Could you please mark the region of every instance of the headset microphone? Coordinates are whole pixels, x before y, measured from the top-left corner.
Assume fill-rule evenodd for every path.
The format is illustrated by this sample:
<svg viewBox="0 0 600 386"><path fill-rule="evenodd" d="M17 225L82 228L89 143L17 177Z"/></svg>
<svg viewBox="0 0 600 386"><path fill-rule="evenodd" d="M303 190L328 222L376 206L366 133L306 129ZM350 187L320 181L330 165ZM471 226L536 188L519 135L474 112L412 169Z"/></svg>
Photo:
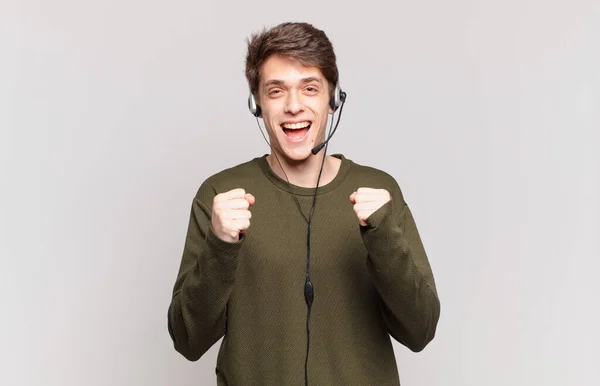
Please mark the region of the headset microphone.
<svg viewBox="0 0 600 386"><path fill-rule="evenodd" d="M320 151L330 140L337 129L341 116L343 108L346 98L346 93L342 91L338 87L334 96L331 101L331 105L335 112L336 109L341 106L339 116L338 114L338 119L334 128L325 141L311 150L312 154L315 155L320 152Z"/></svg>

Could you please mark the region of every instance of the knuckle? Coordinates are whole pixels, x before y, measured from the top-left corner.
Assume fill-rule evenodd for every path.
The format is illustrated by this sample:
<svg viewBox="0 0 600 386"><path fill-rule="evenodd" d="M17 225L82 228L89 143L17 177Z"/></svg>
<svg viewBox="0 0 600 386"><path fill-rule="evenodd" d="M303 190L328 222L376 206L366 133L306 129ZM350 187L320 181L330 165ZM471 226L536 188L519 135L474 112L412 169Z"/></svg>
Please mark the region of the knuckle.
<svg viewBox="0 0 600 386"><path fill-rule="evenodd" d="M241 188L237 188L230 191L231 195L235 197L235 198L242 197L245 195L245 190Z"/></svg>

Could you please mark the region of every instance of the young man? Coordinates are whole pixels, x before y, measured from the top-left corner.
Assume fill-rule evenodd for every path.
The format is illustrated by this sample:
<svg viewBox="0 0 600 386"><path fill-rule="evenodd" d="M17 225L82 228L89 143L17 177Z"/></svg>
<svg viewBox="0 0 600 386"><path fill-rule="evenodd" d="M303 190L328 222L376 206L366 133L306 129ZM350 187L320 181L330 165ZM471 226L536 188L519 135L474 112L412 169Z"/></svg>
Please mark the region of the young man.
<svg viewBox="0 0 600 386"><path fill-rule="evenodd" d="M271 152L212 176L202 183L193 201L188 231L181 263L168 313L168 328L176 350L191 361L197 360L223 336L216 367L217 385L361 385L400 385L390 336L413 351L420 351L433 339L440 314L440 305L432 272L412 215L394 178L382 171L355 163L339 154L326 156L327 146L311 151L326 140L328 115L335 113L345 96L339 89L336 59L331 43L323 32L306 23L284 23L253 36L249 41L245 68L251 94L249 104L254 114L262 119L270 140Z"/></svg>

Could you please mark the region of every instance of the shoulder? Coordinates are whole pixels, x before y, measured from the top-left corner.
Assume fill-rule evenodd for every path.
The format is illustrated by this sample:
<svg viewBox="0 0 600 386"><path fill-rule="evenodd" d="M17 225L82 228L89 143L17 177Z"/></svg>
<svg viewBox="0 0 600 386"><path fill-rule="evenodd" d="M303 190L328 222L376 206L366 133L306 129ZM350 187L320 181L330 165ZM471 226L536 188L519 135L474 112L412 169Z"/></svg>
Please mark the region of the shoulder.
<svg viewBox="0 0 600 386"><path fill-rule="evenodd" d="M358 187L368 187L378 189L386 189L395 199L404 201L402 190L396 178L387 171L370 165L362 164L346 158L346 160L350 165L350 175L353 183L358 185Z"/></svg>
<svg viewBox="0 0 600 386"><path fill-rule="evenodd" d="M256 182L258 176L262 173L259 162L260 156L250 160L230 167L209 176L200 184L195 197L207 204L212 204L212 200L215 195L237 188L242 188L246 189Z"/></svg>
<svg viewBox="0 0 600 386"><path fill-rule="evenodd" d="M350 164L350 172L353 178L357 178L361 181L373 183L379 185L383 185L390 186L395 188L399 188L399 185L395 177L391 175L388 171L372 166L362 164L347 158L344 159Z"/></svg>

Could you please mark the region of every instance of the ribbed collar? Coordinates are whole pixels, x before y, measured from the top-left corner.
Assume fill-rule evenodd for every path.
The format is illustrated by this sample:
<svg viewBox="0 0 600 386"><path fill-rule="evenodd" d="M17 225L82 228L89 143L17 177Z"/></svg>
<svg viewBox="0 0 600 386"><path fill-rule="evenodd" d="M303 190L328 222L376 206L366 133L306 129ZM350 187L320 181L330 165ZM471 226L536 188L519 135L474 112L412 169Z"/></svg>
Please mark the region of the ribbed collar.
<svg viewBox="0 0 600 386"><path fill-rule="evenodd" d="M284 179L280 177L273 171L266 158L268 154L266 154L261 157L257 158L257 160L265 176L275 185L279 188L290 193L303 196L313 196L315 188L308 188L290 184ZM325 185L319 186L318 191L318 195L327 193L338 187L346 178L351 166L351 161L347 159L341 154L332 154L330 155L341 160L341 164L337 174L331 182Z"/></svg>

